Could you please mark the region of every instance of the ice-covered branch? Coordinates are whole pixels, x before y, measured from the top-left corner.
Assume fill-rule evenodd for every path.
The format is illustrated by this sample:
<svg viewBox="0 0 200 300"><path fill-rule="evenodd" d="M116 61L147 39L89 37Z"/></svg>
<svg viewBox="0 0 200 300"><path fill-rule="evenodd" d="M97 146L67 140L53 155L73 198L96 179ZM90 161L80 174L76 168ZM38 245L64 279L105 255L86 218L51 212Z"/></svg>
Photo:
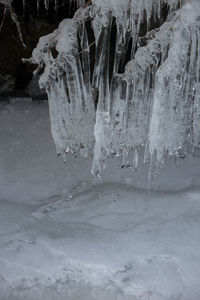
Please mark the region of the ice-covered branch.
<svg viewBox="0 0 200 300"><path fill-rule="evenodd" d="M20 24L18 20L17 16L13 8L12 4L13 0L0 0L0 4L3 4L5 6L4 11L3 19L0 27L0 33L3 26L4 21L6 12L8 10L10 13L11 17L13 21L16 25L19 37L22 44L25 49L26 47L26 46L23 40L22 32L21 31Z"/></svg>

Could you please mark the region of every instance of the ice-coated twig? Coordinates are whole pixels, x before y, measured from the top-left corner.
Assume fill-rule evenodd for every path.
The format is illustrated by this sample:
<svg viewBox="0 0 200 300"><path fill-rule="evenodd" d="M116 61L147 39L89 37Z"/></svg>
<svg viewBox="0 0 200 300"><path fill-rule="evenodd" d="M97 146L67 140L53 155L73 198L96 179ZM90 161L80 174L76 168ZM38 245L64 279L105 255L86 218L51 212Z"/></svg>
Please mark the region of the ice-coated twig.
<svg viewBox="0 0 200 300"><path fill-rule="evenodd" d="M7 7L5 6L3 14L3 18L0 26L0 33L3 27L4 22L6 13L7 11Z"/></svg>

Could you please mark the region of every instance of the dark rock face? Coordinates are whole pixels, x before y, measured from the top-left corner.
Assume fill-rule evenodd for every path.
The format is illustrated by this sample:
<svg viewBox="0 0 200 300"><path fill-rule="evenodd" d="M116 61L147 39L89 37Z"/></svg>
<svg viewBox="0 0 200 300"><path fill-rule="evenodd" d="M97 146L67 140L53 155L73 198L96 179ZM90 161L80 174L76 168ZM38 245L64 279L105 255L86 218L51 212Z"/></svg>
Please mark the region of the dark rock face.
<svg viewBox="0 0 200 300"><path fill-rule="evenodd" d="M13 6L19 20L22 32L24 43L26 44L26 48L24 48L19 38L15 23L12 20L12 19L8 10L6 13L5 19L2 30L0 33L0 95L28 95L33 98L46 97L44 91L40 91L36 80L34 80L32 74L35 67L31 65L22 63L21 58L29 58L40 37L53 31L58 25L60 21L64 18L73 16L76 7L70 6L70 2L68 0L58 7L57 13L55 12L54 1L50 1L50 5L48 13L45 10L43 2L41 0L39 15L37 9L37 0L27 0L25 10L23 10L22 0L14 0ZM0 4L0 24L3 17L4 6Z"/></svg>

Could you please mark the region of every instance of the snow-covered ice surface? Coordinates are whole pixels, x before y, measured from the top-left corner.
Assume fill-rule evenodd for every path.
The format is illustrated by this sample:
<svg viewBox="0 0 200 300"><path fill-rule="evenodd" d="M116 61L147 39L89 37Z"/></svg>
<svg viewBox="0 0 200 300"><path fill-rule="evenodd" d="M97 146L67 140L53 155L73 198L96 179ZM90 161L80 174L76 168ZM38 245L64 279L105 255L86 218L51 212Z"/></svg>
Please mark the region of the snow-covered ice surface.
<svg viewBox="0 0 200 300"><path fill-rule="evenodd" d="M0 103L0 285L0 300L37 300L62 300L100 300L125 299L160 300L171 299L200 300L200 294L200 168L199 158L186 157L177 168L173 160L166 162L159 177L151 183L152 191L148 191L148 166L141 165L138 172L134 173L116 168L116 161L109 161L102 180L92 177L89 170L93 159L74 158L69 154L66 164L56 156L53 142L51 137L47 103L37 103L13 101L9 104Z"/></svg>

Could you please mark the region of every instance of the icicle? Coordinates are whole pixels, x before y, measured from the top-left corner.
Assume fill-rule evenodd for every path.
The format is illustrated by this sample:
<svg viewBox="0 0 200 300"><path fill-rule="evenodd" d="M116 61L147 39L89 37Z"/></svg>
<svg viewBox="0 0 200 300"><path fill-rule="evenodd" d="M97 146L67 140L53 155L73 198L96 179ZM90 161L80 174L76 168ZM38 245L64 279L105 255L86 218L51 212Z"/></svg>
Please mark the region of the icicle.
<svg viewBox="0 0 200 300"><path fill-rule="evenodd" d="M9 7L8 7L13 21L16 25L19 37L24 48L26 48L26 46L23 40L22 32L21 31L20 24L18 20L17 15L16 15L14 10L11 4L9 4Z"/></svg>
<svg viewBox="0 0 200 300"><path fill-rule="evenodd" d="M37 0L37 14L39 17L40 5L40 0Z"/></svg>
<svg viewBox="0 0 200 300"><path fill-rule="evenodd" d="M58 0L55 0L55 10L57 16L58 4Z"/></svg>
<svg viewBox="0 0 200 300"><path fill-rule="evenodd" d="M3 18L1 23L0 26L0 33L2 31L3 25L4 23L7 10L7 7L5 6L3 14Z"/></svg>
<svg viewBox="0 0 200 300"><path fill-rule="evenodd" d="M44 4L46 12L47 13L48 13L49 7L49 0L44 0Z"/></svg>
<svg viewBox="0 0 200 300"><path fill-rule="evenodd" d="M88 156L94 143L94 123L95 113L90 86L85 84L85 80L90 78L89 72L88 57L85 52L85 64L83 58L83 68L82 68L78 50L77 32L78 28L75 20L66 19L62 22L59 27L54 33L40 39L38 47L33 53L34 61L40 64L45 64L45 71L40 80L40 86L45 87L48 94L49 100L52 133L56 146L57 152L63 155L70 151L74 154L79 153L84 157ZM82 41L81 45L84 52L89 51L88 43L84 41L87 37L84 25L82 25ZM56 47L58 54L57 58L52 58L49 49Z"/></svg>
<svg viewBox="0 0 200 300"><path fill-rule="evenodd" d="M167 60L164 62L158 70L156 76L156 82L154 96L154 102L152 114L152 118L150 128L150 152L153 153L156 149L157 155L157 160L162 163L164 158L164 155L167 151L175 156L177 151L181 148L184 148L184 143L193 143L191 138L193 134L193 130L191 127L191 120L195 117L190 113L194 110L191 109L192 105L196 79L196 70L200 70L198 64L196 64L198 51L195 28L196 28L196 24L195 20L198 15L193 9L192 5L188 4L182 10L174 26L174 36L170 43L170 48Z"/></svg>
<svg viewBox="0 0 200 300"><path fill-rule="evenodd" d="M138 169L139 157L138 151L137 147L134 151L133 164L133 171L136 171Z"/></svg>
<svg viewBox="0 0 200 300"><path fill-rule="evenodd" d="M25 10L26 0L23 0L23 16L25 14Z"/></svg>

